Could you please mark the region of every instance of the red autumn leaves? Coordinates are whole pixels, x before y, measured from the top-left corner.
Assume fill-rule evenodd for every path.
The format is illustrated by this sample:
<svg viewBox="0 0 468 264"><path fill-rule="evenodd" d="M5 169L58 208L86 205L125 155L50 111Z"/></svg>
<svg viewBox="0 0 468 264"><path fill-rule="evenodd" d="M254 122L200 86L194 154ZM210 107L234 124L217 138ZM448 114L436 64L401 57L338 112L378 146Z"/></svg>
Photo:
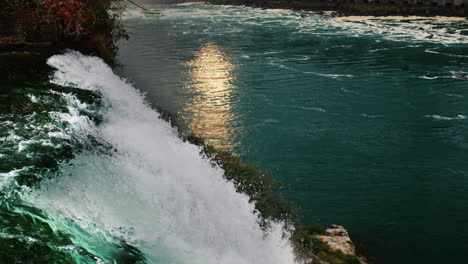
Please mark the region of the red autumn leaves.
<svg viewBox="0 0 468 264"><path fill-rule="evenodd" d="M87 5L85 0L46 0L39 3L46 11L49 22L55 21L58 22L62 22L65 26L68 33L74 34L78 34L82 33L85 23L92 22L91 20L93 16L91 10Z"/></svg>

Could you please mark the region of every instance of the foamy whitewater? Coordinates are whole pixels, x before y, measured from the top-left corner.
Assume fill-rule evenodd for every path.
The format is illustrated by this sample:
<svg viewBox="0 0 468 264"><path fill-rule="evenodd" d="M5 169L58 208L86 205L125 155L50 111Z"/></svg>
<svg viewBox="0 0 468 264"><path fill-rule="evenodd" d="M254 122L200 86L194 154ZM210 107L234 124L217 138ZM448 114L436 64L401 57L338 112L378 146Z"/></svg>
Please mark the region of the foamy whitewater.
<svg viewBox="0 0 468 264"><path fill-rule="evenodd" d="M46 211L53 220L48 222L56 229L75 228L76 234L72 239L75 244L98 256L104 255L101 251L112 251L112 248L98 249L99 241L103 244L108 242L123 241L141 251L148 263L236 263L294 263L293 251L280 223L272 223L271 229L266 233L259 227L257 215L253 213L254 205L249 203L247 196L236 192L233 184L223 179L223 171L218 167L213 167L207 159L199 154L201 149L178 138L175 130L166 122L146 103L144 97L130 84L113 73L111 69L99 58L85 56L74 51L63 55L52 56L47 63L56 69L51 81L56 84L94 91L102 95L105 107L99 111L104 120L97 126L86 117L80 116L77 107L86 109L86 105L69 104L70 115L61 116L84 141L93 138L102 143L104 151L99 148L86 148L70 161L60 165L58 177L41 182L41 187L23 195L23 199ZM96 263L107 263L104 257ZM76 248L65 248L62 250L76 250Z"/></svg>
<svg viewBox="0 0 468 264"><path fill-rule="evenodd" d="M450 21L446 18L426 19L415 17L339 17L298 10L277 10L232 6L204 5L200 3L187 6L147 6L161 11L163 16L158 18L144 17L140 10L133 9L123 19L132 38L119 44L119 60L123 66L122 73L139 85L138 89L147 93L148 101L176 114L183 130L192 132L218 148L232 151L245 161L269 172L273 178L285 183L280 193L298 206L301 223L339 224L346 227L355 241L366 242L366 251L383 264L412 264L465 263L464 249L468 247L468 191L468 167L467 158L468 140L468 96L467 81L454 76L453 72L468 72L468 20ZM217 57L217 63L206 62ZM452 228L433 228L446 225Z"/></svg>

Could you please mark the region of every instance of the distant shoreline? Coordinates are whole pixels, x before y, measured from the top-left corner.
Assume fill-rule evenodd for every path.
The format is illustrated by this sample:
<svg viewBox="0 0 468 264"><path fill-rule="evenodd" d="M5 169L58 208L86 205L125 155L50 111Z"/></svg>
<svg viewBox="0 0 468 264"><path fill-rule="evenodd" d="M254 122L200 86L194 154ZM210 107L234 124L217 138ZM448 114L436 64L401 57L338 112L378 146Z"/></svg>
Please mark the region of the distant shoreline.
<svg viewBox="0 0 468 264"><path fill-rule="evenodd" d="M341 17L418 17L418 19L431 18L437 18L435 17L446 18L442 21L449 21L462 20L468 18L468 5L452 6L435 6L431 5L376 3L340 3L313 1L292 1L284 2L280 0L275 1L255 0L251 1L237 0L207 0L206 3L216 5L230 5L245 6L268 9L287 9L296 10L313 11L331 14Z"/></svg>
<svg viewBox="0 0 468 264"><path fill-rule="evenodd" d="M462 17L458 17L436 16L431 17L415 16L337 16L336 19L341 20L354 21L358 21L371 19L390 20L430 20L442 22L457 21L465 21L468 19L466 18Z"/></svg>

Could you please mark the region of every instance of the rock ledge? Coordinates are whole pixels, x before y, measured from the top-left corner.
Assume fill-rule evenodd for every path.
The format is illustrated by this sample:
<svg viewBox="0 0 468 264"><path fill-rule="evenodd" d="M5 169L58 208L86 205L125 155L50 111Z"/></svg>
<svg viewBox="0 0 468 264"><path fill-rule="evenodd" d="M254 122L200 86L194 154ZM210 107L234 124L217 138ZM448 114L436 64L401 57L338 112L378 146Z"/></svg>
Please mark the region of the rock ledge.
<svg viewBox="0 0 468 264"><path fill-rule="evenodd" d="M348 233L346 229L342 226L336 225L332 225L328 228L327 228L324 235L315 235L314 237L324 243L333 251L342 253L343 255L347 255L359 258L361 264L367 264L368 262L364 257L360 256L356 253L356 249L354 244L350 238Z"/></svg>

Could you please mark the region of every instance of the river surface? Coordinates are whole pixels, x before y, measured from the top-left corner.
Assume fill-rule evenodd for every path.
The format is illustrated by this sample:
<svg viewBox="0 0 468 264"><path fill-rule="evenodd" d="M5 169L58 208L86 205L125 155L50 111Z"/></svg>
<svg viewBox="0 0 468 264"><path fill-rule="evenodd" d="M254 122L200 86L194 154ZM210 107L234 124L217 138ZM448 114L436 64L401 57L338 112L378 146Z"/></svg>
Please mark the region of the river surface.
<svg viewBox="0 0 468 264"><path fill-rule="evenodd" d="M353 239L362 244L381 263L415 264L464 263L468 243L468 82L451 77L451 71L468 71L468 23L463 21L447 22L431 20L376 20L346 21L312 13L283 10L266 10L238 7L196 5L160 7L164 16L155 18L143 17L135 10L129 12L124 21L131 35L130 41L120 44L121 73L145 94L151 104L173 113L184 130L199 135L218 148L234 152L243 160L269 172L272 177L284 182L283 195L298 205L303 223L317 222L341 224L348 228Z"/></svg>
<svg viewBox="0 0 468 264"><path fill-rule="evenodd" d="M344 224L355 241L364 244L369 254L384 264L413 264L464 263L468 246L468 132L468 81L451 78L451 71L468 71L468 31L466 22L368 20L345 21L313 13L193 4L161 7L163 17L142 17L139 11L130 9L123 20L131 35L129 41L120 42L120 68L115 72L100 59L69 50L47 58L47 66L36 61L25 64L32 53L0 54L0 69L8 68L9 78L0 77L0 263L161 264L294 264L295 257L283 222L261 222L247 196L237 192L234 184L224 179L224 171L199 152L200 148L182 140L177 129L163 119L155 109L159 107L173 114L184 133L194 133L219 149L233 152L242 160L269 172L272 177L285 183L280 192L298 206L302 223Z"/></svg>

